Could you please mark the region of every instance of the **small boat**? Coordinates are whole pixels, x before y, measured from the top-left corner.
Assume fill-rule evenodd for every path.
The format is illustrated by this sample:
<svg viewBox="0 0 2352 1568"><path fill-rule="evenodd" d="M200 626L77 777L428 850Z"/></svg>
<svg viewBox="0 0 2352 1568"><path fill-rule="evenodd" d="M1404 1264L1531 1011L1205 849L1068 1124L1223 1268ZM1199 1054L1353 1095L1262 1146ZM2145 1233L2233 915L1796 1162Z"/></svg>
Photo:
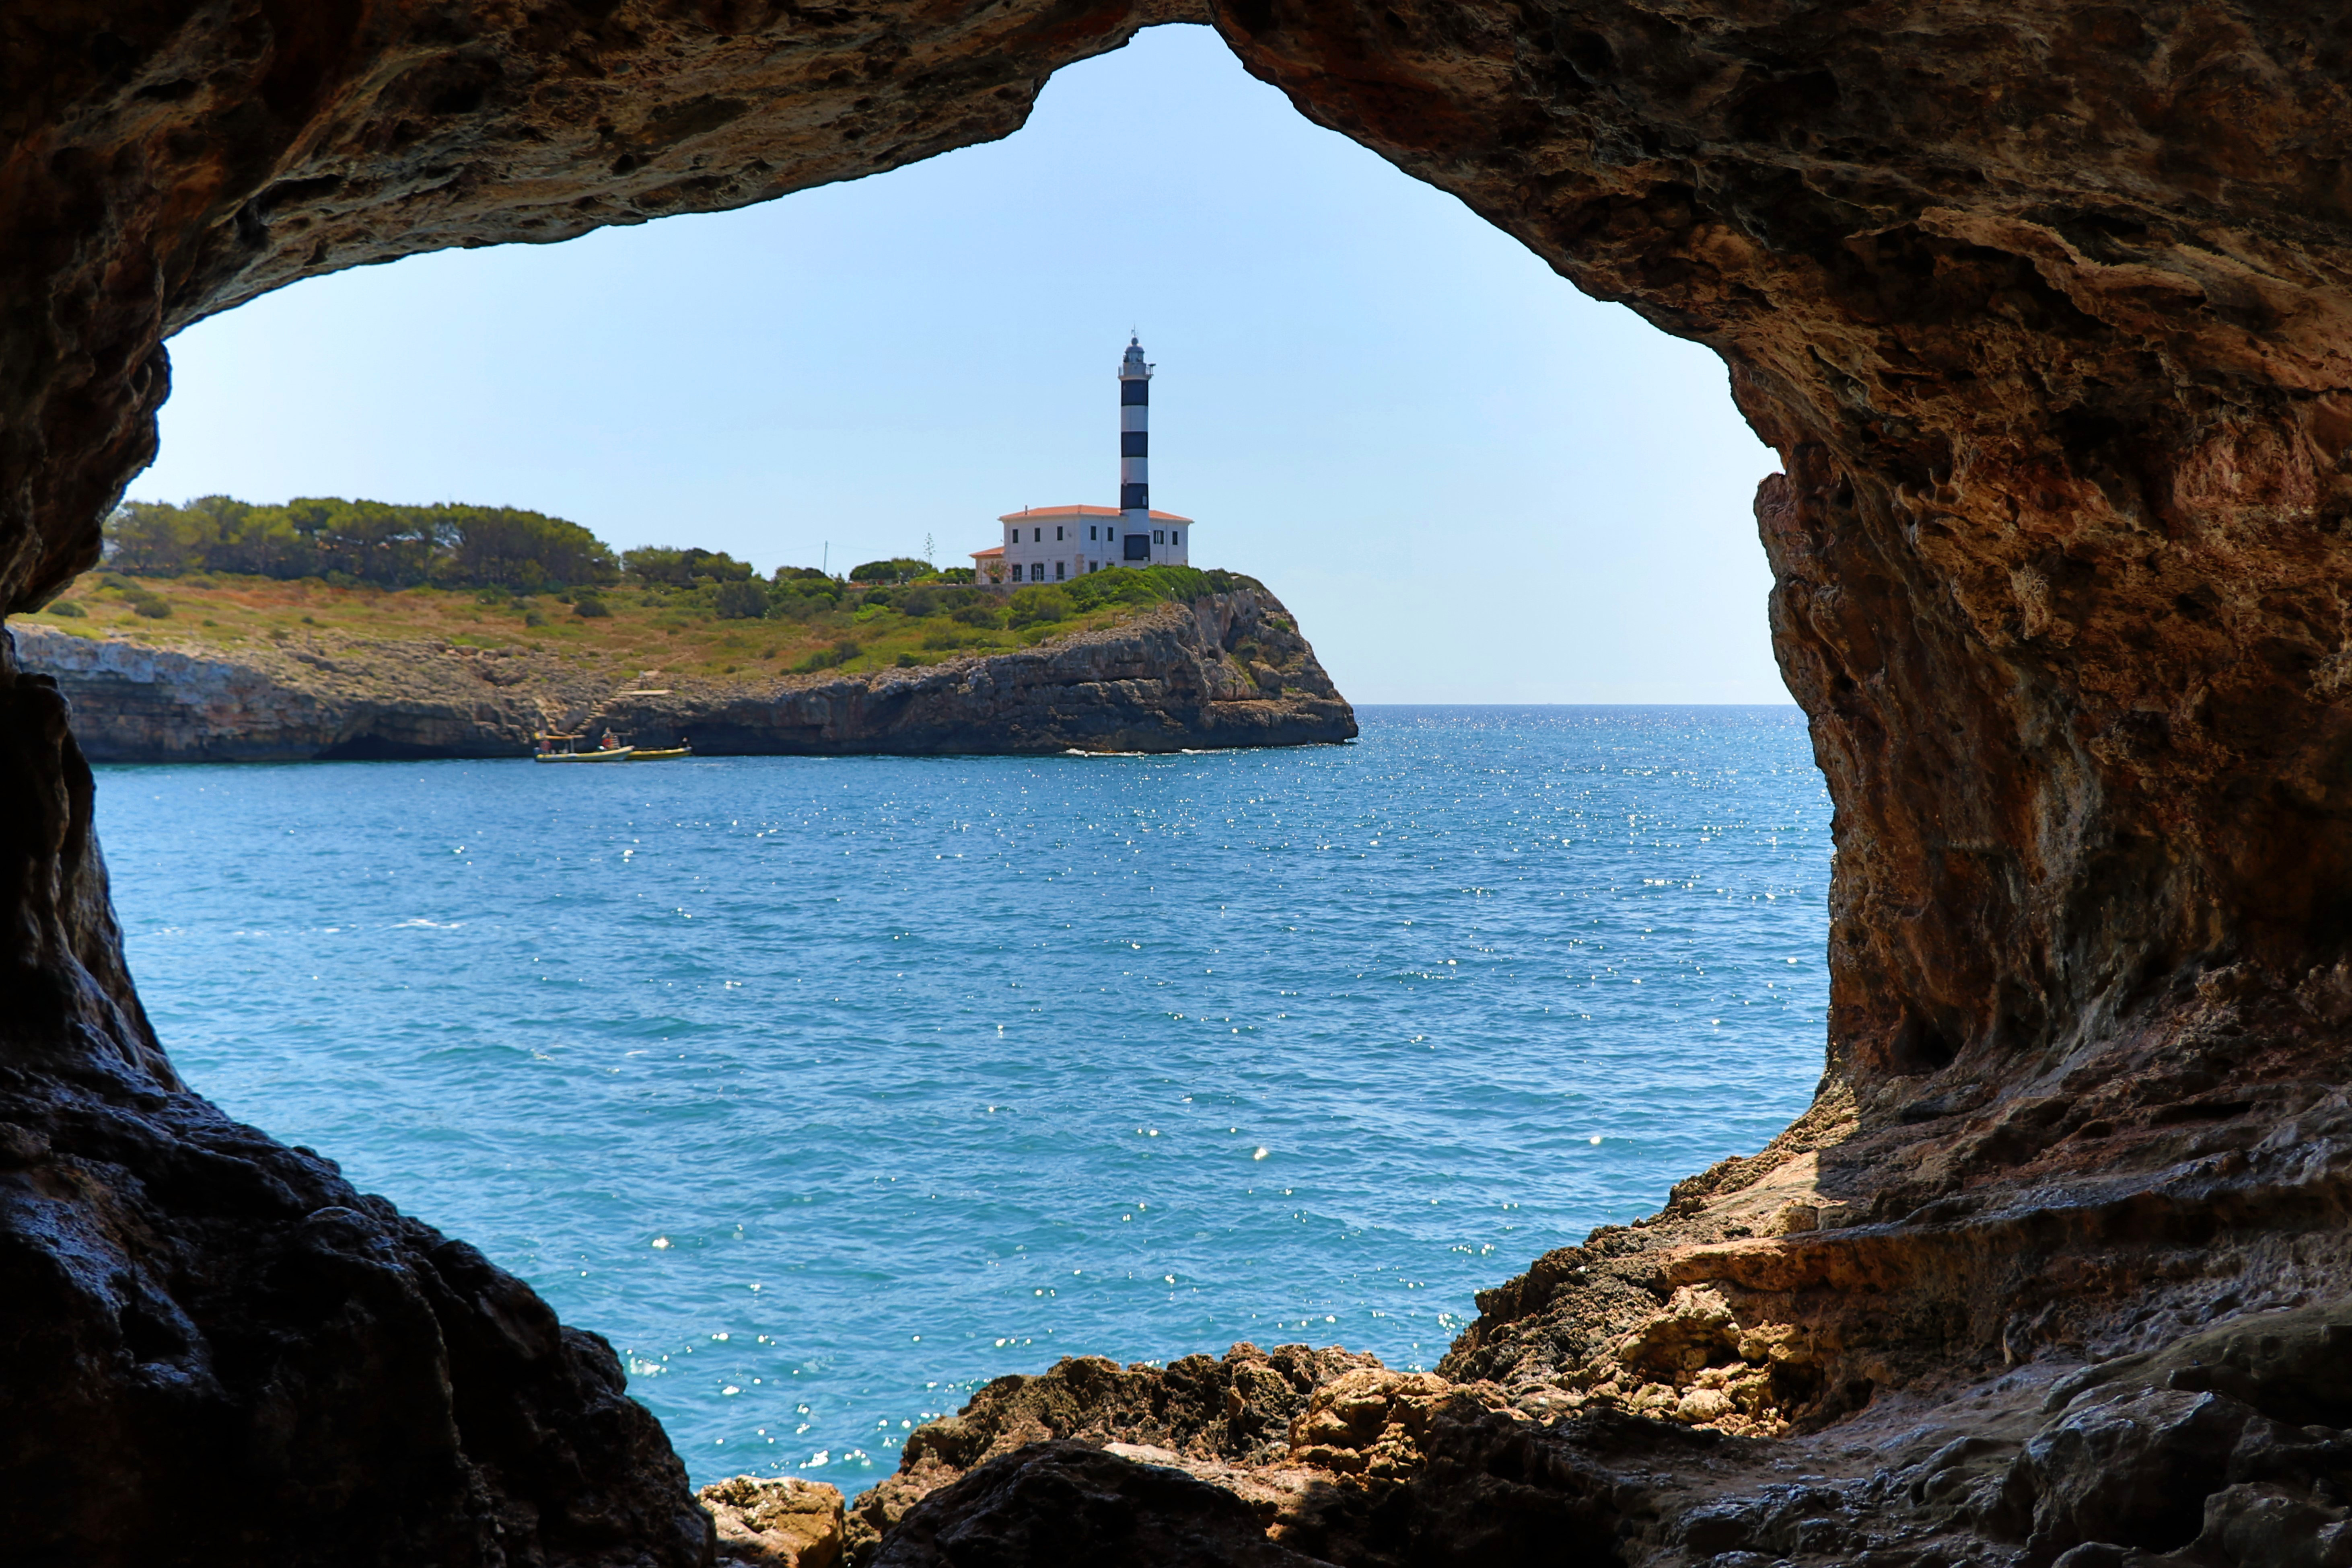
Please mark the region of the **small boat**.
<svg viewBox="0 0 2352 1568"><path fill-rule="evenodd" d="M579 743L583 737L578 735L548 733L538 736L538 748L532 758L539 763L597 763L625 762L635 755L634 748L620 744L609 729L600 745L584 750L579 748Z"/></svg>
<svg viewBox="0 0 2352 1568"><path fill-rule="evenodd" d="M682 743L676 747L656 748L636 747L632 749L630 760L638 762L657 761L690 758L693 754L691 747Z"/></svg>

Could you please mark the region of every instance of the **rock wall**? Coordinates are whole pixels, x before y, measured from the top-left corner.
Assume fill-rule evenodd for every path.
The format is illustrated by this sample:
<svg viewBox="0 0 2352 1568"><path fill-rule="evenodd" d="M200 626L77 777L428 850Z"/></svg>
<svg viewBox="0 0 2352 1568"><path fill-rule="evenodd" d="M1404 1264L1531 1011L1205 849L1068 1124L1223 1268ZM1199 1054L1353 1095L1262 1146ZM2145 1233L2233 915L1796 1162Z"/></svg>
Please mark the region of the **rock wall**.
<svg viewBox="0 0 2352 1568"><path fill-rule="evenodd" d="M98 516L152 449L170 331L296 277L440 246L560 238L601 225L743 204L1010 131L1048 72L1160 19L1201 16L1306 113L1460 196L1583 287L1723 354L1738 403L1784 463L1759 493L1778 648L1837 804L1828 1075L1816 1110L1772 1148L1687 1182L1658 1221L1550 1257L1497 1291L1446 1367L1462 1396L1404 1395L1376 1530L1328 1549L1348 1562L1513 1561L1542 1540L1655 1561L1898 1552L1916 1563L2189 1551L2202 1563L2318 1561L2342 1544L2340 1437L2282 1435L2282 1424L2342 1425L2294 1393L2342 1356L2345 1030L2352 1022L2352 19L2284 0L1967 0L1818 6L1768 0L1381 0L1021 1L985 6L702 5L129 4L103 19L13 17L0 33L0 598L34 605L96 557ZM10 1105L81 1095L24 1186L61 1216L9 1220L10 1268L79 1281L93 1400L130 1399L152 1341L70 1238L145 1201L202 1205L278 1156L205 1154L198 1110L159 1128L152 1182L109 1162L119 1119L174 1089L121 967L77 756L51 687L5 670ZM1122 1471L1101 1458L1045 1449L1032 1485L1009 1452L924 1500L898 1561L950 1561L1054 1497L1084 1497L1114 1559ZM254 1384L216 1408L226 1429L299 1427L337 1386L365 1401L440 1377L422 1335L376 1360L336 1338L333 1296L291 1296L278 1345L315 1344L322 1383ZM1194 1559L1233 1520L1163 1478L1136 1482L1128 1561ZM147 1483L149 1459L94 1440L17 1451L78 1500ZM393 1469L350 1471L345 1514L398 1542L417 1517ZM61 1529L166 1562L186 1534L97 1509ZM545 1517L552 1491L481 1460L463 1439L496 1518ZM194 1278L239 1281L240 1228L173 1230ZM301 1500L298 1469L255 1463L248 1495ZM14 1358L11 1409L48 1410ZM1491 1522L1562 1521L1549 1538Z"/></svg>
<svg viewBox="0 0 2352 1568"><path fill-rule="evenodd" d="M29 624L13 629L24 667L53 679L69 702L76 740L91 761L128 763L521 757L543 729L613 727L647 746L687 738L701 755L1047 753L1072 749L1139 751L1338 742L1356 735L1353 716L1286 610L1269 592L1247 588L1155 608L1115 627L1069 635L1029 650L852 675L772 677L756 683L662 676L647 696L637 671L589 665L548 650L344 639L236 653L87 638Z"/></svg>

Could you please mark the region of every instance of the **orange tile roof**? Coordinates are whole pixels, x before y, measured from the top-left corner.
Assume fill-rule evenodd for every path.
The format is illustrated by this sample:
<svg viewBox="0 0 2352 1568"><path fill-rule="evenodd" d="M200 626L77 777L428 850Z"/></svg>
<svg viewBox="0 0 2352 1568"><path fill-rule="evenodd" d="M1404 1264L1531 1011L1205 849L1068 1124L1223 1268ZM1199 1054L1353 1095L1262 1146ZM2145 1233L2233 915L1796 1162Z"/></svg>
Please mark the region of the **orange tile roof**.
<svg viewBox="0 0 2352 1568"><path fill-rule="evenodd" d="M970 553L975 559L1003 555L1005 547L998 546L990 549Z"/></svg>
<svg viewBox="0 0 2352 1568"><path fill-rule="evenodd" d="M1047 519L1070 517L1116 517L1121 515L1118 508L1096 506L1073 505L1057 507L1028 508L1023 511L1001 516L1000 522L1012 523L1030 519ZM1193 519L1175 514L1154 510L1149 514L1153 520L1191 525Z"/></svg>

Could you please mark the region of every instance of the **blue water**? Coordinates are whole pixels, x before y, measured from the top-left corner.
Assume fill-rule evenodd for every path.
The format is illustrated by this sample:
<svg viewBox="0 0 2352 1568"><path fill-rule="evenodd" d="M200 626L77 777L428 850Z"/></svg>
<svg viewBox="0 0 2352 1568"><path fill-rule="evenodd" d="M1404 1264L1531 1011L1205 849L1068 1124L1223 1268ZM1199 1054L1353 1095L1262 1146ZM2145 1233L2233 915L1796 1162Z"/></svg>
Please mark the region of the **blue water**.
<svg viewBox="0 0 2352 1568"><path fill-rule="evenodd" d="M98 812L135 972L163 1039L194 1084L241 1118L335 1156L355 1183L473 1242L614 1344L698 1481L744 1470L805 1472L855 1490L892 1467L905 1429L992 1377L1079 1353L1158 1360L1247 1340L1349 1344L1408 1368L1433 1364L1491 1286L1547 1249L1658 1207L1671 1181L1762 1144L1804 1105L1822 1062L1829 806L1795 709L1369 709L1350 747L1159 758L734 759L583 771L504 762L102 768Z"/></svg>

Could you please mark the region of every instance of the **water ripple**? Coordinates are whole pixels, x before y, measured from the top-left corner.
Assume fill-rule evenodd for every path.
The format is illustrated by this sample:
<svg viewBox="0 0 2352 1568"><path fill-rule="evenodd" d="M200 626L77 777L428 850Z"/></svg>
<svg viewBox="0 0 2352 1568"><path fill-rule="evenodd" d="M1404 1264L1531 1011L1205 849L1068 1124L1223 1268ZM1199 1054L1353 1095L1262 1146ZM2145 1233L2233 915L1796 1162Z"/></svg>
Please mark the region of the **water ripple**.
<svg viewBox="0 0 2352 1568"><path fill-rule="evenodd" d="M1082 1352L1135 1360L1306 1338L1426 1366L1475 1311L1470 1297L1549 1249L1657 1208L1670 1181L1763 1143L1801 1107L1821 1066L1830 810L1794 709L1365 709L1355 747L1153 758L740 759L587 772L499 763L101 769L100 817L136 975L165 1042L193 1082L239 1117L335 1155L354 1181L478 1245L615 1346L699 1481L740 1470L807 1470L853 1487L893 1465L905 1430L992 1377Z"/></svg>

